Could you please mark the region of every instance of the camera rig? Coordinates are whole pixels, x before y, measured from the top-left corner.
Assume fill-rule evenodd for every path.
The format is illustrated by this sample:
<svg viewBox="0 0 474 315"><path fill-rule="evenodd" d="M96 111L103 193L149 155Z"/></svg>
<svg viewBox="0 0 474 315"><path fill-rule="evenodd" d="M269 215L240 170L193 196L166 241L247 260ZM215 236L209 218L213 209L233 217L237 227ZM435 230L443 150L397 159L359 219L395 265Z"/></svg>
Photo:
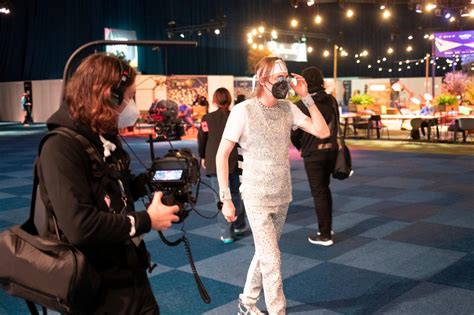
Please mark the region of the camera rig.
<svg viewBox="0 0 474 315"><path fill-rule="evenodd" d="M192 191L193 185L197 184L200 178L200 173L198 161L190 149L185 148L177 150L173 149L169 150L167 154L161 158L154 158L152 155L151 179L150 186L156 191L158 190L163 192L163 198L162 200L165 205L177 205L181 208L178 213L180 220L178 223L183 222L185 218L189 215L189 207L193 208L197 200ZM153 151L153 142L150 140L150 147Z"/></svg>
<svg viewBox="0 0 474 315"><path fill-rule="evenodd" d="M177 150L173 148L161 158L155 158L154 151L154 142L150 134L149 140L152 165L150 171L151 178L149 184L153 189L153 191L162 191L163 195L162 202L166 205L179 205L178 215L179 219L178 223L182 223L187 217L197 202L197 194L193 197L193 186L200 183L200 171L199 162L190 149L186 148ZM195 266L189 242L184 232L183 236L175 241L169 241L160 230L158 234L164 243L169 246L176 246L183 242L185 247L187 257L202 299L206 304L210 304L210 298L199 276Z"/></svg>
<svg viewBox="0 0 474 315"><path fill-rule="evenodd" d="M176 102L168 100L162 100L158 102L156 100L149 109L148 114L148 123L154 124L154 128L157 136L154 141L165 141L180 140L184 133L183 121L178 117L178 105Z"/></svg>

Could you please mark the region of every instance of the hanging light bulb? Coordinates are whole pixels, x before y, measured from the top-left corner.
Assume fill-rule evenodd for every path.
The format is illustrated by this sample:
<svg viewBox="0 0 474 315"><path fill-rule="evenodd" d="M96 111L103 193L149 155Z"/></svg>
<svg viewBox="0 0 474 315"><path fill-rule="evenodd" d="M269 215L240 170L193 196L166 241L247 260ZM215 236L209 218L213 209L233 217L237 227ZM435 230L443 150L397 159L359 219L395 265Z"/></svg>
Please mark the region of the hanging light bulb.
<svg viewBox="0 0 474 315"><path fill-rule="evenodd" d="M391 14L391 12L387 9L386 8L383 12L383 14L382 14L384 19L386 19L390 18Z"/></svg>
<svg viewBox="0 0 474 315"><path fill-rule="evenodd" d="M308 53L312 53L313 52L313 48L310 46L308 46L307 51Z"/></svg>
<svg viewBox="0 0 474 315"><path fill-rule="evenodd" d="M387 49L387 53L389 54L392 54L394 51L392 47L390 47Z"/></svg>
<svg viewBox="0 0 474 315"><path fill-rule="evenodd" d="M323 52L323 56L325 57L328 57L330 54L328 50L326 50Z"/></svg>
<svg viewBox="0 0 474 315"><path fill-rule="evenodd" d="M298 20L294 19L292 19L290 23L291 27L296 28L298 25Z"/></svg>
<svg viewBox="0 0 474 315"><path fill-rule="evenodd" d="M271 35L271 36L273 39L277 39L278 37L277 31L276 30L272 30Z"/></svg>
<svg viewBox="0 0 474 315"><path fill-rule="evenodd" d="M352 9L348 9L346 12L346 16L349 18L352 18L354 15L354 11Z"/></svg>
<svg viewBox="0 0 474 315"><path fill-rule="evenodd" d="M322 17L318 14L317 14L314 20L316 24L320 24L322 21Z"/></svg>

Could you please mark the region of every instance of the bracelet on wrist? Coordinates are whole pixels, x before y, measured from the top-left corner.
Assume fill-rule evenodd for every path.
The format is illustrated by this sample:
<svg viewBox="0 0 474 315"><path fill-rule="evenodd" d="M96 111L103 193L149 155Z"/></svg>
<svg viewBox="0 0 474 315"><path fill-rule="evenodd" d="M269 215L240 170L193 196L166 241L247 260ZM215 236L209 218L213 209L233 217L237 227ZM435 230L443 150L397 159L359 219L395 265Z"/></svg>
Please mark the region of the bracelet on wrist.
<svg viewBox="0 0 474 315"><path fill-rule="evenodd" d="M311 96L312 95L308 94L306 96L301 98L302 101L304 105L308 108L311 106L315 105L314 101Z"/></svg>
<svg viewBox="0 0 474 315"><path fill-rule="evenodd" d="M219 193L219 197L222 202L229 200L232 200L230 189L231 188L226 188L224 189L220 189Z"/></svg>

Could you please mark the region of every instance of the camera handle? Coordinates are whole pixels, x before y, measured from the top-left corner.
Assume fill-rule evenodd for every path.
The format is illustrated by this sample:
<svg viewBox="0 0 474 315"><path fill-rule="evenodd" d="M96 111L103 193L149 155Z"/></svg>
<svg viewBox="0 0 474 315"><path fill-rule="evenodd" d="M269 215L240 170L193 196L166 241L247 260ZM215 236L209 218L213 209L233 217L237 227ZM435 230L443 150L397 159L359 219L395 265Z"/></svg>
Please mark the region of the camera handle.
<svg viewBox="0 0 474 315"><path fill-rule="evenodd" d="M158 231L160 238L166 245L171 246L176 246L183 242L190 266L195 279L195 281L202 299L206 304L210 304L211 299L206 290L202 282L195 266L194 260L193 258L189 241L184 235L177 240L172 242L166 239L165 235L160 231Z"/></svg>

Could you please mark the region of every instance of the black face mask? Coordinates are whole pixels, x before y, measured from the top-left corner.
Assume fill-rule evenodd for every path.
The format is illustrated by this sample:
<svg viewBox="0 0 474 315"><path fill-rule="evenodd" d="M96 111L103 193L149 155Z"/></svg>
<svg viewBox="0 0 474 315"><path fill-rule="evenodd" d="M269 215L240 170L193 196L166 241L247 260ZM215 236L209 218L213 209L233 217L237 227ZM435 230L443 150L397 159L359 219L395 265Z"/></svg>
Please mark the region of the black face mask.
<svg viewBox="0 0 474 315"><path fill-rule="evenodd" d="M279 99L285 99L289 91L290 87L289 83L285 80L280 81L282 82L278 82L272 85L272 89L271 91L274 98Z"/></svg>

